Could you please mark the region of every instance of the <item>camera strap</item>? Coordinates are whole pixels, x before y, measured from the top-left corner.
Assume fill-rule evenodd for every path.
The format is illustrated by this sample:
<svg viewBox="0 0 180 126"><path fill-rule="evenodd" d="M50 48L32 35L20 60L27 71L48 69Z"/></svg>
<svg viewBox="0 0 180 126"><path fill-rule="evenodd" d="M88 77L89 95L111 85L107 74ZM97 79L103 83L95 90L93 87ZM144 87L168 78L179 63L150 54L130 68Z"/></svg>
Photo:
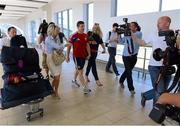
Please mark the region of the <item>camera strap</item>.
<svg viewBox="0 0 180 126"><path fill-rule="evenodd" d="M111 36L111 31L109 31L109 41Z"/></svg>
<svg viewBox="0 0 180 126"><path fill-rule="evenodd" d="M126 40L128 47L128 51L131 56L134 52L134 46L132 38L130 38L130 42L129 44L129 39L126 39Z"/></svg>

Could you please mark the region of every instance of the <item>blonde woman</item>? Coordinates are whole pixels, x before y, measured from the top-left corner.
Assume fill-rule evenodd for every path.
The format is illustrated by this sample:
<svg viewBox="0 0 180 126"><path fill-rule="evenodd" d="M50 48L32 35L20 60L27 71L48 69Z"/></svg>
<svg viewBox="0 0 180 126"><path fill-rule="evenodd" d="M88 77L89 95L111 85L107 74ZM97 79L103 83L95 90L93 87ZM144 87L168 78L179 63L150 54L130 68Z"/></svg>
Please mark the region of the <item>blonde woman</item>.
<svg viewBox="0 0 180 126"><path fill-rule="evenodd" d="M57 50L62 52L64 48L68 46L70 44L66 44L64 45L59 43L59 39L58 35L59 31L59 27L53 24L49 25L47 32L47 36L48 35L46 39L45 40L45 45L47 56L47 65L50 71L53 76L54 77L52 82L52 86L54 90L54 96L58 98L59 99L60 99L59 92L58 94L58 89L60 81L60 65L55 65L52 59L52 54L54 50Z"/></svg>
<svg viewBox="0 0 180 126"><path fill-rule="evenodd" d="M88 78L89 73L92 68L92 72L94 77L96 81L97 86L102 86L104 85L100 82L97 72L96 63L96 59L98 52L99 45L101 45L103 49L103 53L105 53L105 47L102 40L102 33L100 27L98 23L95 23L92 29L92 31L90 31L86 34L88 34L88 41L90 46L91 52L91 56L89 60L88 59L88 64L86 70L86 79L89 83L90 80Z"/></svg>

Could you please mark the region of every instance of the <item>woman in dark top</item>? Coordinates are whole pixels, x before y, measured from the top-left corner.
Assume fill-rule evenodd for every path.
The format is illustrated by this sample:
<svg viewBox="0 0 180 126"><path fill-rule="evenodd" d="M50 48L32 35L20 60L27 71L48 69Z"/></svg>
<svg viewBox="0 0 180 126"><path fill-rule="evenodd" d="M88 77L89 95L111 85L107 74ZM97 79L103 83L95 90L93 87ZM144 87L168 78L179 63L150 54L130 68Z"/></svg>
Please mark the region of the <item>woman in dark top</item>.
<svg viewBox="0 0 180 126"><path fill-rule="evenodd" d="M89 60L88 59L88 64L86 70L86 79L89 83L90 80L88 78L89 73L92 67L92 72L96 81L96 84L99 86L103 86L103 85L99 80L96 67L96 58L98 53L99 43L102 46L103 50L102 54L103 53L105 53L105 47L102 40L102 34L99 24L95 23L92 29L92 31L90 31L86 34L88 34L88 39L90 46L91 52L91 56Z"/></svg>
<svg viewBox="0 0 180 126"><path fill-rule="evenodd" d="M66 43L68 41L66 37L63 32L62 33L60 27L59 30L60 31L59 34L60 43L62 44L64 41L63 39L65 39Z"/></svg>

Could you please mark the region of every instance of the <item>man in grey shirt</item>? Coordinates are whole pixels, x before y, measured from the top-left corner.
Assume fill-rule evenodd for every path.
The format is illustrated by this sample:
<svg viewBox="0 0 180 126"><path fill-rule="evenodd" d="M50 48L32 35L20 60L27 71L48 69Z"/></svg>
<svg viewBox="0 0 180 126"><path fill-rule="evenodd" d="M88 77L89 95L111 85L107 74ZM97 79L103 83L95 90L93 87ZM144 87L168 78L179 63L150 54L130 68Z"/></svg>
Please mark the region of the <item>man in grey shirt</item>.
<svg viewBox="0 0 180 126"><path fill-rule="evenodd" d="M114 73L116 74L116 76L117 76L121 75L119 74L116 66L116 59L115 61L116 51L117 45L119 41L119 37L120 37L116 31L117 27L118 29L118 25L119 24L115 23L114 22L112 31L109 31L108 35L107 33L106 43L108 43L108 47L109 59L106 66L106 72L111 73L113 73L110 69L111 65L112 65Z"/></svg>

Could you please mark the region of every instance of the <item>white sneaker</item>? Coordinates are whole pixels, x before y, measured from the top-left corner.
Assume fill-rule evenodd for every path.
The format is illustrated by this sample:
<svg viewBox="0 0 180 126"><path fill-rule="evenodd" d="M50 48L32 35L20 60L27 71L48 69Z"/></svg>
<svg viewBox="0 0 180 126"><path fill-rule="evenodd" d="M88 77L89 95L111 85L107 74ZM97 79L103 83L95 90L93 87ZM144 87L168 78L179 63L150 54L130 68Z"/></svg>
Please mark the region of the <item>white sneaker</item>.
<svg viewBox="0 0 180 126"><path fill-rule="evenodd" d="M72 80L72 83L76 85L78 87L80 87L80 84L78 84L77 80Z"/></svg>
<svg viewBox="0 0 180 126"><path fill-rule="evenodd" d="M84 94L87 94L91 92L91 89L85 88L83 90Z"/></svg>
<svg viewBox="0 0 180 126"><path fill-rule="evenodd" d="M134 95L135 93L136 92L132 90L131 92L130 90L131 95Z"/></svg>

